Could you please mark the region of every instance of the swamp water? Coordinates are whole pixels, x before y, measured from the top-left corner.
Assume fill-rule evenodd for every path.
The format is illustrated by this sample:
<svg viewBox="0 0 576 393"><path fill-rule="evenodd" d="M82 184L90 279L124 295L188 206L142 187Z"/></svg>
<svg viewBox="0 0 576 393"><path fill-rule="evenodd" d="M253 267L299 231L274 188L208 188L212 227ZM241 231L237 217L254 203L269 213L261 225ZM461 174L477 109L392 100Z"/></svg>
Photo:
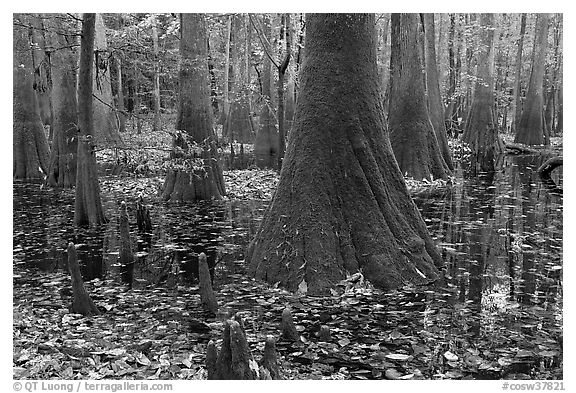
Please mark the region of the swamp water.
<svg viewBox="0 0 576 393"><path fill-rule="evenodd" d="M359 346L388 345L398 348L409 344L413 356L429 350L407 338L415 336L444 337L440 354L465 348L476 376L482 378L503 377L496 362L486 365L477 359L489 357L497 359L501 367L508 367L506 375L528 375L538 368L539 378L561 378L562 314L562 195L551 194L539 180L536 170L543 161L541 156L506 157L496 173L471 175L462 170L456 171L456 185L443 195L415 200L444 257L448 287L444 292L404 293L394 301L386 294L379 294L376 303L389 302L384 311L350 301L352 319L374 317L386 312L386 321L366 321L364 328L379 329L377 340L357 332ZM110 222L100 230L73 229L73 193L39 189L39 185L15 183L13 187L13 267L15 287L26 282L28 272L42 272L50 282L50 274L66 272L66 243L71 240L78 246L78 257L85 280L112 280L137 289L196 285L198 253L205 252L212 267L216 287L244 277L243 253L259 224L267 203L261 200L236 200L213 204L171 205L155 202L150 207L153 233L139 233L133 222L135 201L128 199L133 245L138 260L131 266L120 266L117 262L119 245L117 216L119 201L136 194L122 187L125 178L103 177L102 197ZM331 362L333 366L345 364L363 378L380 378L382 374L371 359L372 369L367 371L353 362L358 356ZM454 366L448 377L463 378L462 367ZM382 328L395 330L382 340ZM450 370L450 358L445 356L443 369ZM492 357L497 348L500 344L503 352ZM489 349L483 349L489 345L481 340L494 340ZM401 318L418 319L413 324ZM319 306L313 299L308 308ZM561 182L561 175L556 174L556 180ZM302 318L307 315L303 307Z"/></svg>

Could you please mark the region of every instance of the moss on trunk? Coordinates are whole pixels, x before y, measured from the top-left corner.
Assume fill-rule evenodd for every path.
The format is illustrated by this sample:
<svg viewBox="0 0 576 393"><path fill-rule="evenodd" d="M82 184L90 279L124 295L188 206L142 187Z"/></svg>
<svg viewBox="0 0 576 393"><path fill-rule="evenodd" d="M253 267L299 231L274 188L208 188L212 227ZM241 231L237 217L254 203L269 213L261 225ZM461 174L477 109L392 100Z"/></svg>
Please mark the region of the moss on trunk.
<svg viewBox="0 0 576 393"><path fill-rule="evenodd" d="M292 291L299 289L315 295L328 294L330 289L347 275L362 269L366 278L378 287L389 289L407 283L429 283L439 277L434 263L441 264L440 257L422 219L409 194L389 143L376 79L377 75L374 15L356 14L312 14L307 17L307 34L301 78L301 86L293 128L291 132L279 184L259 229L247 252L246 258L250 274L269 283L278 283Z"/></svg>

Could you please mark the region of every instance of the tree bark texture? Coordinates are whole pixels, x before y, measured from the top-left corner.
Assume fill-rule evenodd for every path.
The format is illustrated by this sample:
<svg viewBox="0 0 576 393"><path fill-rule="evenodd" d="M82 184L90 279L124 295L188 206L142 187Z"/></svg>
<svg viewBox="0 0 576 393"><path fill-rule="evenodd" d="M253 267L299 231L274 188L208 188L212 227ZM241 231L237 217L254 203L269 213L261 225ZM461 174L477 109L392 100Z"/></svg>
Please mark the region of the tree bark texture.
<svg viewBox="0 0 576 393"><path fill-rule="evenodd" d="M33 88L34 78L34 70L28 29L20 26L13 26L13 53L14 57L13 72L13 179L25 180L43 179L48 169L49 149L39 112L36 94ZM28 23L22 15L17 14L13 16L23 24Z"/></svg>
<svg viewBox="0 0 576 393"><path fill-rule="evenodd" d="M261 73L262 93L262 109L260 115L260 126L255 139L254 148L256 163L259 168L270 168L275 166L278 152L278 133L275 126L274 115L272 108L272 100L271 81L272 77L271 70L272 65L268 56L264 55L263 62L263 69ZM265 42L271 42L272 37L270 17L264 14L263 19L263 30L262 34ZM268 46L268 54L272 49Z"/></svg>
<svg viewBox="0 0 576 393"><path fill-rule="evenodd" d="M494 61L495 55L494 44L495 40L494 27L494 13L485 13L480 15L480 42L477 65L475 89L471 108L466 121L463 137L463 141L468 143L476 162L483 171L494 171L495 157L502 152L499 142L494 107Z"/></svg>
<svg viewBox="0 0 576 393"><path fill-rule="evenodd" d="M176 128L189 136L191 140L202 147L202 168L193 170L181 169L172 169L168 172L164 186L163 196L164 200L182 201L207 200L225 195L224 181L215 144L215 138L213 130L213 117L210 97L208 67L207 31L205 18L204 14L181 14L181 30L180 53L181 52L179 106ZM175 145L187 149L186 142L177 137Z"/></svg>
<svg viewBox="0 0 576 393"><path fill-rule="evenodd" d="M391 90L389 115L390 141L397 161L402 173L417 180L435 178L447 179L449 170L441 155L440 150L428 112L426 100L423 72L423 61L420 51L420 44L418 27L419 21L419 14L391 14Z"/></svg>
<svg viewBox="0 0 576 393"><path fill-rule="evenodd" d="M209 369L215 380L253 380L258 378L255 370L251 366L255 364L243 330L238 322L234 320L227 320L224 325L222 345L217 357L215 365L213 361L213 348L210 352L210 356Z"/></svg>
<svg viewBox="0 0 576 393"><path fill-rule="evenodd" d="M440 257L421 217L409 195L389 142L383 114L377 78L375 16L363 14L307 14L306 42L300 79L301 83L294 124L289 140L278 187L258 231L247 252L246 258L250 275L270 283L278 283L292 291L300 289L314 295L324 295L341 280L361 269L374 286L389 289L407 283L428 283L439 277L434 262L440 264Z"/></svg>
<svg viewBox="0 0 576 393"><path fill-rule="evenodd" d="M549 25L550 14L537 14L536 23L536 31L530 78L525 101L520 119L517 126L515 142L531 145L540 145L544 143L544 136L543 107L544 103L543 94L543 83Z"/></svg>
<svg viewBox="0 0 576 393"><path fill-rule="evenodd" d="M46 39L45 34L47 31L43 18L43 14L35 14L29 19L33 28L30 31L30 40L32 44L32 48L34 72L34 86L41 119L44 125L52 125L52 110L50 96L50 91L52 87L51 73L49 67L50 60L45 50L46 46Z"/></svg>
<svg viewBox="0 0 576 393"><path fill-rule="evenodd" d="M425 38L425 56L428 105L429 116L432 123L441 154L448 168L452 170L453 166L450 149L448 145L446 128L444 120L444 107L441 95L436 58L434 13L427 13L423 15Z"/></svg>
<svg viewBox="0 0 576 393"><path fill-rule="evenodd" d="M77 50L67 47L77 43L77 38L54 33L59 27L54 17L47 19L51 21L47 35L47 50L50 54L50 72L53 83L51 91L51 96L53 115L51 128L53 134L47 181L49 185L56 187L72 188L76 182L78 135L77 90L76 86L78 57Z"/></svg>
<svg viewBox="0 0 576 393"><path fill-rule="evenodd" d="M77 225L99 225L106 222L101 202L96 163L94 138L93 105L92 89L93 79L93 58L96 14L87 13L83 16L78 85L78 113L79 127L75 197L75 205L74 220Z"/></svg>
<svg viewBox="0 0 576 393"><path fill-rule="evenodd" d="M94 127L95 133L93 136L98 144L107 146L121 143L117 118L117 114L114 108L114 103L112 93L112 89L110 67L110 60L106 36L106 28L101 14L96 14L94 47L93 68L93 93L96 98L93 100L94 122Z"/></svg>

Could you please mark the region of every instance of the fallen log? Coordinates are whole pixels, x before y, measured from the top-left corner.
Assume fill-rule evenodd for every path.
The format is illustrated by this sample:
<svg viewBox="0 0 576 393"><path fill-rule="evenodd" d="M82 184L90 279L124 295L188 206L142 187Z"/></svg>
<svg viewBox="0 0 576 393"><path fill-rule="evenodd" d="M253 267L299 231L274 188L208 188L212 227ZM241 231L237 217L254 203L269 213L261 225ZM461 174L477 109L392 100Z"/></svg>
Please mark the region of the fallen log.
<svg viewBox="0 0 576 393"><path fill-rule="evenodd" d="M506 154L512 154L516 155L527 154L538 154L541 152L540 151L536 149L520 143L505 142L504 145Z"/></svg>
<svg viewBox="0 0 576 393"><path fill-rule="evenodd" d="M549 192L553 193L562 194L564 190L558 186L551 177L551 173L558 167L563 165L563 156L558 156L549 159L542 164L538 169L539 176L541 180L547 187Z"/></svg>

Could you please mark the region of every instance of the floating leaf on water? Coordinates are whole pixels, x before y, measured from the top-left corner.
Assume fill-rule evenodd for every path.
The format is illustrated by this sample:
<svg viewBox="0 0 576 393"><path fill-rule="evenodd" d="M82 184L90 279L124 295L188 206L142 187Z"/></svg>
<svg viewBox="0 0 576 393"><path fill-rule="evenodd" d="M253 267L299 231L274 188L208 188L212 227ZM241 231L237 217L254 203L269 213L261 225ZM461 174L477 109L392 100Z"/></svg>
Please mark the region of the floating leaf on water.
<svg viewBox="0 0 576 393"><path fill-rule="evenodd" d="M385 357L392 360L401 361L406 361L412 359L412 357L411 355L396 353L391 353L393 354L389 354L385 355Z"/></svg>
<svg viewBox="0 0 576 393"><path fill-rule="evenodd" d="M458 361L459 359L459 357L455 354L449 351L447 351L444 353L444 357L449 361Z"/></svg>
<svg viewBox="0 0 576 393"><path fill-rule="evenodd" d="M351 341L347 338L343 338L339 340L338 339L338 344L343 347L350 344Z"/></svg>
<svg viewBox="0 0 576 393"><path fill-rule="evenodd" d="M388 379L396 380L401 378L402 376L402 374L397 371L397 370L393 368L390 368L385 371L385 377Z"/></svg>

